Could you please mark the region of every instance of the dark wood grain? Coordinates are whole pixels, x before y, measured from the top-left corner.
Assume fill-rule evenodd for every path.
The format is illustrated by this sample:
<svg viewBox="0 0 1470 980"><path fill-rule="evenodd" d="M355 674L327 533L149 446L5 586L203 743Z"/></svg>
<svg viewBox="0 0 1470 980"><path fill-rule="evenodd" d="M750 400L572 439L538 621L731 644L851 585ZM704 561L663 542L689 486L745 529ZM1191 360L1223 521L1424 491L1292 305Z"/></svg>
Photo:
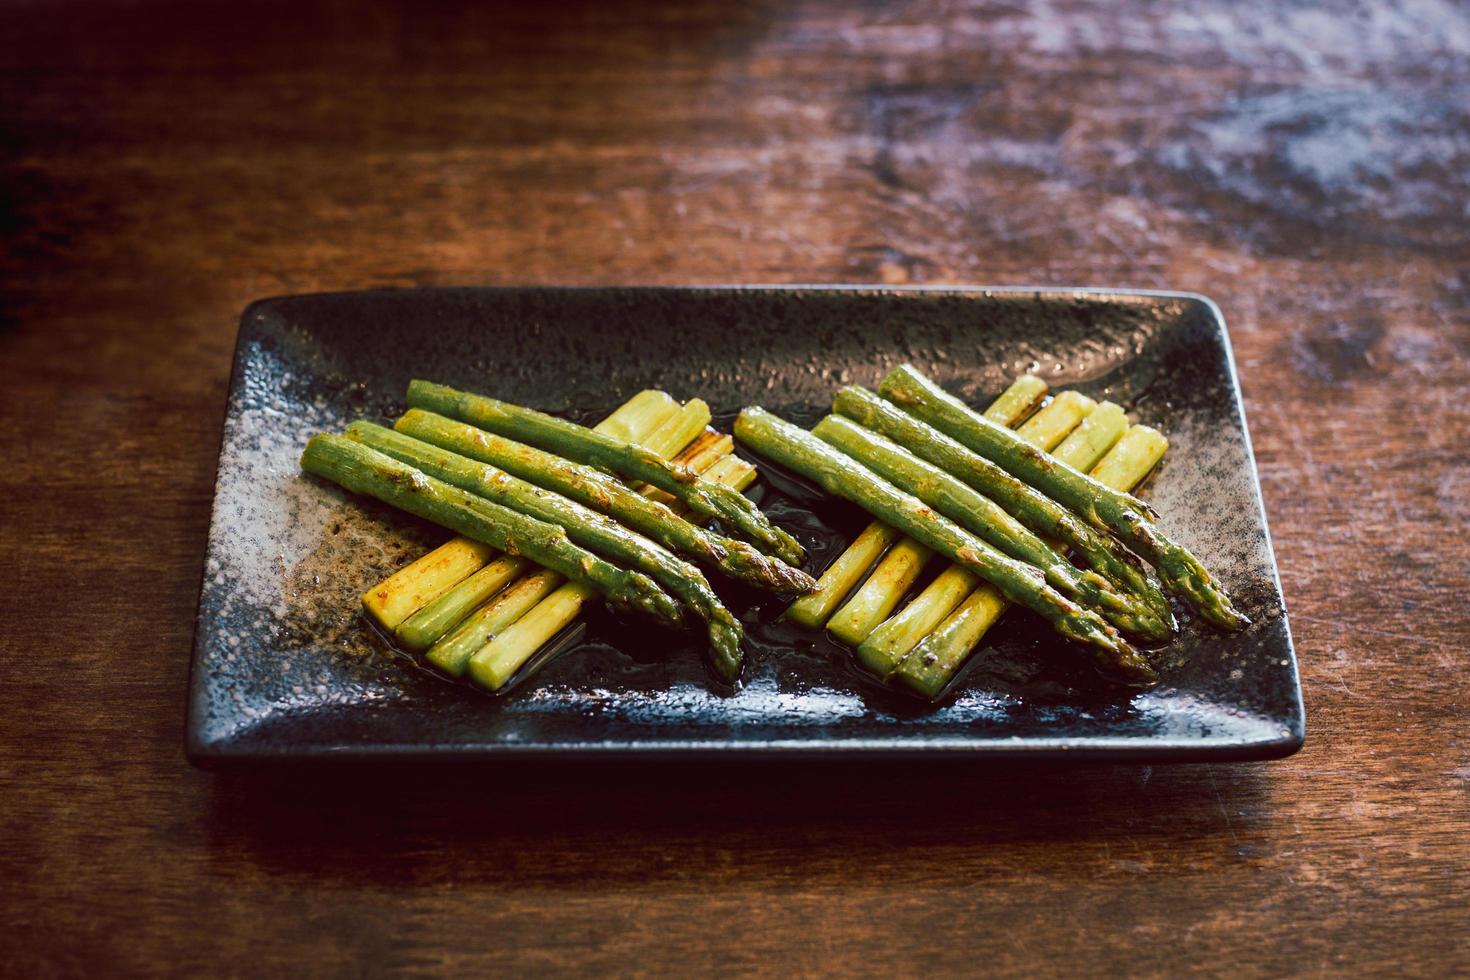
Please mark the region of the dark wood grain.
<svg viewBox="0 0 1470 980"><path fill-rule="evenodd" d="M130 973L647 972L1448 974L1470 970L1470 682L1464 652L1470 633L1470 251L1464 230L1470 178L1470 11L1436 0L1301 6L1257 1L994 4L696 3L35 4L7 8L0 43L0 541L13 566L0 593L6 653L0 664L0 974ZM261 295L379 285L872 281L1113 285L1194 289L1218 299L1230 322L1306 685L1308 748L1281 764L1160 768L661 767L202 774L181 753L185 676L231 345L239 309Z"/></svg>

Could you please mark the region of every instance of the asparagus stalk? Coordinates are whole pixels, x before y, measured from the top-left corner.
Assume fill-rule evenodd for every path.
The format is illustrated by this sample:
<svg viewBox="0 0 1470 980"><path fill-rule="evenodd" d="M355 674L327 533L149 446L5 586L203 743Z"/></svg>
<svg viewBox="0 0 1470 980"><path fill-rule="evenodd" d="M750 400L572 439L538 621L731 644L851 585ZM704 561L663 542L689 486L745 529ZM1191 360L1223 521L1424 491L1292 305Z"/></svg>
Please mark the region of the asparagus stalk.
<svg viewBox="0 0 1470 980"><path fill-rule="evenodd" d="M924 461L894 443L840 416L828 416L815 427L812 434L980 537L1006 555L1039 568L1050 585L1059 592L1102 613L1120 630L1151 639L1167 639L1170 627L1156 618L1141 600L1116 593L1108 581L1096 573L1079 570L997 504L953 476Z"/></svg>
<svg viewBox="0 0 1470 980"><path fill-rule="evenodd" d="M426 650L519 575L529 563L522 558L503 555L490 562L449 591L408 618L393 632L404 649L417 653Z"/></svg>
<svg viewBox="0 0 1470 980"><path fill-rule="evenodd" d="M711 414L708 406L703 400L696 398L690 400L670 419L640 442L636 442L661 457L671 457L703 433L711 420ZM625 440L632 443L636 440Z"/></svg>
<svg viewBox="0 0 1470 980"><path fill-rule="evenodd" d="M1109 401L1098 404L1060 444L1050 450L1053 457L1083 472L1092 468L1123 435L1128 426L1126 414L1122 407Z"/></svg>
<svg viewBox="0 0 1470 980"><path fill-rule="evenodd" d="M596 511L495 468L384 427L361 421L350 424L347 435L430 476L502 506L563 528L574 543L643 572L666 589L706 623L715 667L728 681L739 675L743 631L738 621L720 601L701 572L666 549Z"/></svg>
<svg viewBox="0 0 1470 980"><path fill-rule="evenodd" d="M1091 471L1092 478L1109 487L1131 491L1135 490L1145 479L1165 453L1168 443L1166 438L1156 430L1142 425L1136 425L1131 427Z"/></svg>
<svg viewBox="0 0 1470 980"><path fill-rule="evenodd" d="M981 584L946 618L921 641L898 666L892 676L901 683L930 698L937 697L977 646L981 638L1008 607L1005 597L991 585Z"/></svg>
<svg viewBox="0 0 1470 980"><path fill-rule="evenodd" d="M964 570L952 565L897 615L878 627L857 651L860 661L882 677L900 665L910 673L905 682L933 698L1005 606L1004 598L990 585L980 584ZM1054 455L1080 468L1093 466L1127 427L1126 414L1116 403L1104 402L1083 417L1080 424L1052 451ZM906 659L908 654L938 628L941 633L939 649L947 655L944 663L956 662L947 667L938 663L941 654L927 654L919 664ZM933 671L935 679L923 681ZM922 679L913 683L914 675Z"/></svg>
<svg viewBox="0 0 1470 980"><path fill-rule="evenodd" d="M493 549L483 543L462 537L456 537L404 567L362 595L362 602L369 614L387 631L394 631L416 610L435 600L483 565L493 553Z"/></svg>
<svg viewBox="0 0 1470 980"><path fill-rule="evenodd" d="M401 462L342 435L314 435L303 452L301 464L305 471L333 481L352 492L365 494L511 554L525 556L573 580L592 585L616 606L642 612L670 625L681 623L680 606L645 575L617 567L570 541L565 529L511 510L429 476Z"/></svg>
<svg viewBox="0 0 1470 980"><path fill-rule="evenodd" d="M730 455L713 463L705 473L706 479L743 492L753 483L757 475L755 467L740 458Z"/></svg>
<svg viewBox="0 0 1470 980"><path fill-rule="evenodd" d="M960 606L922 641L899 666L894 675L901 683L931 698L937 697L1007 606L1005 598L991 586L982 584L969 595ZM1093 475L1106 474L1109 485L1120 490L1133 490L1155 465L1167 447L1167 442L1161 434L1144 426L1133 426L1103 458Z"/></svg>
<svg viewBox="0 0 1470 980"><path fill-rule="evenodd" d="M634 491L606 473L423 410L412 409L394 424L397 431L464 457L495 466L516 477L612 517L677 553L758 587L780 592L804 592L816 584L806 573L767 556L744 542L730 539L685 520L669 508Z"/></svg>
<svg viewBox="0 0 1470 980"><path fill-rule="evenodd" d="M1054 399L1015 431L1018 436L1045 451L1051 451L1059 442L1096 408L1095 401L1079 392L1068 390L1059 393Z"/></svg>
<svg viewBox="0 0 1470 980"><path fill-rule="evenodd" d="M1003 425L1014 427L1022 423L1040 406L1048 391L1047 383L1034 375L1024 374L1015 379L1012 383L986 410L986 416Z"/></svg>
<svg viewBox="0 0 1470 980"><path fill-rule="evenodd" d="M479 685L496 692L546 643L577 617L593 593L582 583L568 582L541 600L532 608L488 640L486 644L468 659L469 676Z"/></svg>
<svg viewBox="0 0 1470 980"><path fill-rule="evenodd" d="M630 442L641 442L679 413L680 409L679 403L664 391L648 388L636 394L596 426L596 430L618 439Z"/></svg>
<svg viewBox="0 0 1470 980"><path fill-rule="evenodd" d="M1250 621L1237 610L1196 557L1164 535L1154 524L1157 515L1137 498L1111 488L1051 458L1010 431L982 417L944 391L910 365L902 365L890 372L881 385L879 393L1079 514L1101 530L1112 532L1156 567L1166 586L1185 597L1206 619L1221 629L1238 630Z"/></svg>
<svg viewBox="0 0 1470 980"><path fill-rule="evenodd" d="M864 641L877 625L887 618L903 595L909 590L932 555L932 551L911 538L905 538L894 546L864 583L827 623L827 630L847 646L856 646Z"/></svg>
<svg viewBox="0 0 1470 980"><path fill-rule="evenodd" d="M578 462L608 468L625 479L643 481L675 496L700 519L720 519L765 551L795 566L800 564L805 554L794 537L772 524L753 503L737 491L702 480L686 467L676 466L652 451L532 410L415 379L410 385L408 395L409 406L430 410L561 455Z"/></svg>
<svg viewBox="0 0 1470 980"><path fill-rule="evenodd" d="M847 499L1002 590L1007 597L1044 615L1062 635L1086 645L1100 669L1119 680L1131 684L1153 684L1157 679L1151 667L1105 620L1050 588L1038 570L1000 554L994 548L805 431L761 409L746 408L735 423L735 438L819 484L829 492Z"/></svg>
<svg viewBox="0 0 1470 980"><path fill-rule="evenodd" d="M520 619L497 635L470 659L470 675L477 683L496 691L509 679L549 640L574 621L590 594L580 583L567 583L545 598ZM708 466L703 475L708 479L743 491L755 478L755 468L735 456L726 456L716 461L689 464ZM699 450L697 442L682 457L689 461Z"/></svg>
<svg viewBox="0 0 1470 980"><path fill-rule="evenodd" d="M479 608L452 631L433 644L425 655L429 662L451 676L462 676L472 656L565 581L561 575L546 569L537 570L515 582ZM595 595L595 591L580 583L574 583L577 588L586 590L588 596Z"/></svg>
<svg viewBox="0 0 1470 980"><path fill-rule="evenodd" d="M786 619L811 629L821 628L833 611L858 581L889 547L900 538L899 532L879 521L874 521L865 528L853 542L821 576L814 590L792 603L785 613Z"/></svg>
<svg viewBox="0 0 1470 980"><path fill-rule="evenodd" d="M393 632L407 648L416 652L434 642L488 596L476 599L478 584L465 580L493 558L493 549L458 535L363 594L364 607L386 629ZM677 401L662 391L646 390L636 394L595 427L637 443L681 411ZM416 625L405 630L407 618L422 617ZM442 632L431 634L442 623Z"/></svg>
<svg viewBox="0 0 1470 980"><path fill-rule="evenodd" d="M898 614L879 625L857 648L858 658L868 669L882 678L889 676L905 659L911 651L981 584L978 578L960 566L952 565L937 577Z"/></svg>
<svg viewBox="0 0 1470 980"><path fill-rule="evenodd" d="M712 429L708 429L690 445L687 450L678 457L679 461L701 475L715 463L733 453L734 442L733 437L725 433L719 433Z"/></svg>
<svg viewBox="0 0 1470 980"><path fill-rule="evenodd" d="M899 537L899 533L876 521L868 525L840 556L823 572L814 591L796 601L787 609L787 619L812 629L820 628L840 602L856 587L868 570ZM986 410L986 416L1004 425L1014 426L1031 414L1045 397L1048 389L1044 381L1032 375L1020 375Z"/></svg>
<svg viewBox="0 0 1470 980"><path fill-rule="evenodd" d="M952 439L867 390L849 386L838 392L833 405L837 412L907 448L913 454L957 478L999 504L1034 533L1073 548L1087 566L1129 594L1140 598L1164 625L1173 625L1168 601L1149 578L1140 561L1112 538L1095 530L1058 503Z"/></svg>

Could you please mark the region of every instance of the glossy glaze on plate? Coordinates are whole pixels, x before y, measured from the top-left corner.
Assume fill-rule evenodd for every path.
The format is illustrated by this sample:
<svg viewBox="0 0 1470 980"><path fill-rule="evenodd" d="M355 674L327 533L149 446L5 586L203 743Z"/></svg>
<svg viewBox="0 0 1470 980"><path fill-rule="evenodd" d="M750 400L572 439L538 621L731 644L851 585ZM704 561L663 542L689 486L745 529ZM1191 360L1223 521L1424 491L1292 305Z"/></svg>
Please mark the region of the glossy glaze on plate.
<svg viewBox="0 0 1470 980"><path fill-rule="evenodd" d="M1297 674L1223 322L1210 302L1190 295L1067 291L776 287L728 289L477 289L388 291L277 298L256 303L243 316L224 432L191 679L187 749L200 762L347 757L493 758L527 754L962 754L1174 759L1277 757L1301 745L1303 720ZM390 419L399 412L408 379L422 376L584 420L600 417L640 387L708 400L723 428L743 404L760 404L807 424L821 416L841 383L875 385L889 368L909 360L974 405L985 402L1021 371L1125 405L1133 418L1167 433L1171 451L1144 491L1169 530L1217 573L1255 625L1226 637L1182 614L1183 634L1157 655L1165 682L1152 692L1125 693L1100 683L1065 644L1024 610L1009 611L944 699L929 706L876 685L851 666L849 653L821 636L776 623L781 604L717 583L751 630L744 686L732 694L709 682L696 640L593 612L579 642L506 695L490 699L407 667L359 615L358 593L448 533L298 473L297 458L308 436L360 417ZM762 463L761 503L810 548L809 570L819 570L867 520L860 512L816 495Z"/></svg>

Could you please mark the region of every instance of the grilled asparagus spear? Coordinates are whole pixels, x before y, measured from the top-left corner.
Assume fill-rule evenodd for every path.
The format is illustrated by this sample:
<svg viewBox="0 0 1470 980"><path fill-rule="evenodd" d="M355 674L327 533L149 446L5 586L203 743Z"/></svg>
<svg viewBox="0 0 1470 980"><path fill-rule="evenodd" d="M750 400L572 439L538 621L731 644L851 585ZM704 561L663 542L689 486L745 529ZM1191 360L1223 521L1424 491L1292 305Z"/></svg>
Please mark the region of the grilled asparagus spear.
<svg viewBox="0 0 1470 980"><path fill-rule="evenodd" d="M496 560L492 548L457 535L375 586L362 596L365 609L407 648L417 652L436 642L490 596L484 589L497 582L504 563L521 561L505 555ZM597 425L598 429L638 443L683 413L678 403L665 392L650 389L638 392Z"/></svg>
<svg viewBox="0 0 1470 980"><path fill-rule="evenodd" d="M544 490L497 469L372 423L357 421L348 427L346 436L401 461L437 479L534 518L561 526L575 543L647 574L704 620L708 626L712 656L720 674L731 681L739 672L743 631L738 621L722 604L698 569L660 546L607 517L562 496Z"/></svg>
<svg viewBox="0 0 1470 980"><path fill-rule="evenodd" d="M356 441L340 436L324 434L311 438L300 460L305 471L337 483L347 490L371 496L508 553L525 556L569 578L597 588L613 605L642 612L672 626L682 622L681 607L646 575L617 567L572 542L563 528L522 514L436 479Z"/></svg>
<svg viewBox="0 0 1470 980"><path fill-rule="evenodd" d="M849 500L1002 590L1007 597L1040 613L1062 634L1087 646L1099 668L1120 682L1149 686L1158 680L1151 667L1106 621L1052 589L1037 569L1003 555L994 548L809 433L761 409L747 407L735 422L736 439L822 486L826 491Z"/></svg>
<svg viewBox="0 0 1470 980"><path fill-rule="evenodd" d="M574 620L591 594L582 583L568 582L543 599L510 626L502 630L468 660L470 675L479 685L497 691L549 640ZM723 455L716 459L705 453L703 447L691 446L682 459L710 480L744 491L755 479L755 468L745 461L729 455L728 443L721 439L715 441Z"/></svg>
<svg viewBox="0 0 1470 980"><path fill-rule="evenodd" d="M931 698L938 696L972 652L990 626L1000 617L1007 604L1003 596L991 586L982 584L934 629L925 636L893 673L898 681ZM1156 430L1140 425L1131 427L1096 464L1092 476L1117 489L1132 491L1164 455L1168 441Z"/></svg>
<svg viewBox="0 0 1470 980"><path fill-rule="evenodd" d="M1074 549L1088 567L1108 579L1121 590L1141 599L1160 622L1172 628L1173 618L1166 598L1151 580L1139 560L1108 535L1100 533L1053 500L952 439L867 390L849 386L838 392L833 405L837 412L907 448L913 454L956 477L1002 506L1035 534L1058 541Z"/></svg>
<svg viewBox="0 0 1470 980"><path fill-rule="evenodd" d="M897 532L878 521L871 522L821 575L814 590L791 604L785 615L792 622L814 629L821 628L844 598L855 588L869 570L900 537ZM1027 418L1045 398L1049 386L1039 378L1026 374L1018 377L986 410L986 416L1004 425L1015 426ZM882 570L880 565L872 574L877 575Z"/></svg>
<svg viewBox="0 0 1470 980"><path fill-rule="evenodd" d="M807 574L761 552L746 543L718 535L675 514L669 507L639 494L601 470L568 461L554 455L429 412L413 408L394 424L398 431L451 452L495 466L519 478L559 494L616 519L676 553L759 587L780 592L806 592L816 584Z"/></svg>
<svg viewBox="0 0 1470 980"><path fill-rule="evenodd" d="M1038 567L1054 589L1099 612L1122 631L1159 641L1169 636L1169 627L1158 620L1141 600L1116 592L1108 581L1096 573L1079 570L992 500L945 472L913 455L898 445L841 416L827 416L813 430L812 434L863 464L899 488L911 494L1013 558Z"/></svg>
<svg viewBox="0 0 1470 980"><path fill-rule="evenodd" d="M899 668L903 682L934 698L1006 604L1003 597L987 584L980 584L976 578L957 566L951 566L894 616L878 627L856 650L859 660L881 676ZM1083 416L1078 426L1051 452L1080 469L1092 468L1127 429L1126 412L1113 402L1104 402ZM923 641L929 649L936 649L927 639L937 630L947 639L948 646L936 647L941 652L907 660L914 648ZM1005 395L984 412L987 418L1012 426L1013 420L997 416L996 407ZM949 668L938 666L941 654L954 662ZM1046 408L1056 412L1060 395Z"/></svg>
<svg viewBox="0 0 1470 980"><path fill-rule="evenodd" d="M437 599L423 607L398 626L394 634L407 650L418 653L429 648L479 607L494 596L518 576L529 564L525 558L502 555L487 564Z"/></svg>
<svg viewBox="0 0 1470 980"><path fill-rule="evenodd" d="M1050 457L1012 432L981 417L908 364L899 366L886 377L878 389L883 396L1078 513L1100 530L1109 531L1155 566L1167 587L1184 596L1208 621L1225 630L1241 629L1250 621L1237 610L1197 558L1165 536L1154 523L1158 516L1145 504L1129 494L1111 488Z"/></svg>
<svg viewBox="0 0 1470 980"><path fill-rule="evenodd" d="M409 406L432 411L561 455L577 462L608 468L625 479L643 481L675 496L700 519L717 519L735 529L761 549L793 565L800 565L805 553L794 537L772 524L749 499L733 489L702 480L689 469L675 465L646 448L631 444L540 412L415 379L408 388Z"/></svg>

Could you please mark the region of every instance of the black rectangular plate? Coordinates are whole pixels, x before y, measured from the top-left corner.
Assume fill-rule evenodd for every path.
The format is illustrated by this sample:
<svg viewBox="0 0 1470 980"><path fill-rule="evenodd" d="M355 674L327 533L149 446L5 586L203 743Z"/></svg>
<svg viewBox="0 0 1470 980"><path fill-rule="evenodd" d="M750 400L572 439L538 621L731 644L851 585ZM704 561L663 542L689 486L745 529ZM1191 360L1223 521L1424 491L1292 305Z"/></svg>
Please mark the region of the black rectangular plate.
<svg viewBox="0 0 1470 980"><path fill-rule="evenodd" d="M1300 686L1225 327L1215 304L1197 295L1076 290L771 288L445 289L311 295L261 300L243 314L230 390L196 633L187 730L188 756L199 763L320 759L873 755L1108 758L1147 761L1273 758L1296 751L1305 736ZM411 377L426 377L586 420L599 417L644 386L707 400L722 419L755 402L807 424L821 416L841 383L875 385L891 366L911 360L972 404L982 404L1022 370L1115 402L1168 435L1172 448L1146 493L1168 529L1218 573L1254 625L1228 637L1186 618L1181 636L1158 655L1164 684L1139 694L1098 683L1073 652L1026 611L1010 610L945 698L931 706L883 689L851 667L849 655L817 634L796 634L774 622L779 606L744 608L751 639L743 689L721 693L704 674L697 642L593 613L583 640L512 691L494 699L428 675L396 656L360 615L358 593L446 536L446 532L298 473L297 458L308 437L360 417L393 418ZM818 570L866 520L845 505L819 501L773 474L756 486L775 517L803 535Z"/></svg>

